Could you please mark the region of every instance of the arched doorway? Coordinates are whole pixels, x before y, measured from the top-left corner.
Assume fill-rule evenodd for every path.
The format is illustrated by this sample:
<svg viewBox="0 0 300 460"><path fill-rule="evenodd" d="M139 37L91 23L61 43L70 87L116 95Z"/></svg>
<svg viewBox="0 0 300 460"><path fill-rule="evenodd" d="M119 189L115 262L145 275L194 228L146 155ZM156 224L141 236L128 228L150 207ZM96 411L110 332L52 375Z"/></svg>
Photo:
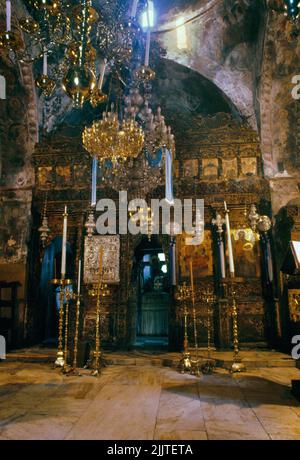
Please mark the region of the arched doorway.
<svg viewBox="0 0 300 460"><path fill-rule="evenodd" d="M144 236L136 248L134 253L132 281L135 286L135 293L132 307L132 311L135 318L134 325L133 343L132 344L135 348L150 349L163 349L168 347L169 335L169 311L170 305L169 282L169 272L166 257L161 244L157 237L152 237L150 241Z"/></svg>

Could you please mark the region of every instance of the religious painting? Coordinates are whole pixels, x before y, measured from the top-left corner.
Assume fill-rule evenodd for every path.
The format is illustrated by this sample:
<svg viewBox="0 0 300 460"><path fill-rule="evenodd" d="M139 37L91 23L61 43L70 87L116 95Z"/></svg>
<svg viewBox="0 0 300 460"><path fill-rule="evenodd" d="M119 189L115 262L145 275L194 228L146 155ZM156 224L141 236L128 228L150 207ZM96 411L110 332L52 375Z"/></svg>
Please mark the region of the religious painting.
<svg viewBox="0 0 300 460"><path fill-rule="evenodd" d="M71 181L71 171L70 166L57 166L56 169L56 181L57 185L63 185Z"/></svg>
<svg viewBox="0 0 300 460"><path fill-rule="evenodd" d="M248 278L255 277L259 277L261 273L259 242L257 235L253 232L251 228L243 228L239 229L231 230L232 239L233 243L233 251L235 267L235 273L237 277L243 277Z"/></svg>
<svg viewBox="0 0 300 460"><path fill-rule="evenodd" d="M196 177L198 174L198 161L199 160L195 159L184 160L184 176L187 177Z"/></svg>
<svg viewBox="0 0 300 460"><path fill-rule="evenodd" d="M244 157L246 158L241 158L241 171L243 175L248 176L252 176L257 174L257 158L255 157Z"/></svg>
<svg viewBox="0 0 300 460"><path fill-rule="evenodd" d="M205 177L218 177L219 173L219 163L217 158L210 158L206 159L202 159L202 176Z"/></svg>
<svg viewBox="0 0 300 460"><path fill-rule="evenodd" d="M289 304L290 318L292 322L300 322L300 290L298 289L289 289L288 292L288 300Z"/></svg>
<svg viewBox="0 0 300 460"><path fill-rule="evenodd" d="M184 233L178 236L177 250L179 265L180 272L180 276L184 278L190 276L190 260L192 257L193 263L193 272L195 278L200 278L213 275L213 266L212 249L211 232L208 230L204 230L204 239L201 245L186 245L186 239L188 235Z"/></svg>
<svg viewBox="0 0 300 460"><path fill-rule="evenodd" d="M238 176L237 158L225 159L224 157L222 160L222 168L223 174L222 172L223 177L230 179L235 178Z"/></svg>
<svg viewBox="0 0 300 460"><path fill-rule="evenodd" d="M174 160L173 163L173 168L174 176L175 178L179 178L180 176L180 165L178 160Z"/></svg>
<svg viewBox="0 0 300 460"><path fill-rule="evenodd" d="M88 169L86 165L76 164L74 166L74 180L76 184L86 184L88 179Z"/></svg>
<svg viewBox="0 0 300 460"><path fill-rule="evenodd" d="M46 167L39 167L38 170L37 175L38 183L40 186L44 186L52 184L53 180L53 168L50 166Z"/></svg>
<svg viewBox="0 0 300 460"><path fill-rule="evenodd" d="M99 281L100 259L100 253L102 250L102 258L103 282L110 284L116 284L120 282L120 239L119 235L107 236L99 235L95 235L91 237L85 237L84 254L84 282L87 284L97 284Z"/></svg>

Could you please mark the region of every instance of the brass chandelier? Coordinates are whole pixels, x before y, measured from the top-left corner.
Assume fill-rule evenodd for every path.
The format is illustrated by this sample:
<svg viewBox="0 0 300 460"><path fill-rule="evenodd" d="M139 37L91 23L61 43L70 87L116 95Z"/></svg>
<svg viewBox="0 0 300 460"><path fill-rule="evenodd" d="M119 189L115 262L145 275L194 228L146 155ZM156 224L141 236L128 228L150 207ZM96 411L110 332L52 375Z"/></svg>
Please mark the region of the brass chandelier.
<svg viewBox="0 0 300 460"><path fill-rule="evenodd" d="M109 1L99 0L97 5L98 11L92 6L92 0L23 0L28 14L19 20L19 26L25 34L25 41L11 20L13 2L6 0L6 30L0 34L0 53L4 52L20 61L29 63L37 62L42 68L42 72L36 79L36 84L45 97L50 97L56 89L62 87L65 92L73 101L74 107L81 108L86 101L90 101L94 107L108 99L102 91L103 78L106 67L120 75L123 69L127 66L132 55L136 40L143 40L143 34L136 22L128 13L132 1L138 4L139 9L143 9L146 4L145 0L113 0ZM108 66L102 66L104 61Z"/></svg>
<svg viewBox="0 0 300 460"><path fill-rule="evenodd" d="M82 138L84 147L92 156L95 156L102 165L106 160L110 160L115 170L118 163L131 158L136 158L140 153L144 144L144 134L141 126L132 118L119 121L118 114L114 111L112 106L112 112L103 112L103 117L100 121L95 121L91 127L85 127Z"/></svg>

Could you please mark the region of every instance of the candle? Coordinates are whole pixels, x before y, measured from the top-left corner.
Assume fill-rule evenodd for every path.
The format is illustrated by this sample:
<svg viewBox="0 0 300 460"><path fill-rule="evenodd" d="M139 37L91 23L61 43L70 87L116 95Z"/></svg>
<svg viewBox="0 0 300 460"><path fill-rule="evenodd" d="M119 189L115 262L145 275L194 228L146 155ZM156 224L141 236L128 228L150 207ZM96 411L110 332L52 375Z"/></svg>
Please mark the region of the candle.
<svg viewBox="0 0 300 460"><path fill-rule="evenodd" d="M149 66L150 48L151 33L150 28L149 28L147 32L146 46L145 57L145 64L144 62L145 67L147 67Z"/></svg>
<svg viewBox="0 0 300 460"><path fill-rule="evenodd" d="M43 55L43 75L46 75L46 77L48 73L47 70L47 51L45 51Z"/></svg>
<svg viewBox="0 0 300 460"><path fill-rule="evenodd" d="M10 0L6 0L6 29L7 31L11 31L11 2Z"/></svg>
<svg viewBox="0 0 300 460"><path fill-rule="evenodd" d="M102 90L104 78L107 64L107 59L105 58L103 63L101 67L101 69L98 85L98 89L101 90Z"/></svg>
<svg viewBox="0 0 300 460"><path fill-rule="evenodd" d="M80 259L79 261L78 272L78 276L77 291L78 295L80 295L81 281L81 265L82 263Z"/></svg>
<svg viewBox="0 0 300 460"><path fill-rule="evenodd" d="M131 12L131 18L135 19L134 18L136 17L138 2L138 0L133 0Z"/></svg>
<svg viewBox="0 0 300 460"><path fill-rule="evenodd" d="M229 269L231 277L234 277L235 272L234 263L233 253L231 235L230 228L229 213L226 201L224 201L225 213L226 228L227 238L228 249L229 263Z"/></svg>
<svg viewBox="0 0 300 460"><path fill-rule="evenodd" d="M224 250L224 245L222 239L219 243L220 260L221 272L221 277L224 278L226 277L225 261Z"/></svg>
<svg viewBox="0 0 300 460"><path fill-rule="evenodd" d="M61 278L64 279L66 274L66 253L67 233L67 215L68 217L67 210L67 206L65 206L64 214L63 215L64 219L63 224L63 231L62 246L62 250L61 269Z"/></svg>
<svg viewBox="0 0 300 460"><path fill-rule="evenodd" d="M92 186L91 205L92 207L96 206L97 194L97 175L98 161L96 157L93 157L92 168Z"/></svg>

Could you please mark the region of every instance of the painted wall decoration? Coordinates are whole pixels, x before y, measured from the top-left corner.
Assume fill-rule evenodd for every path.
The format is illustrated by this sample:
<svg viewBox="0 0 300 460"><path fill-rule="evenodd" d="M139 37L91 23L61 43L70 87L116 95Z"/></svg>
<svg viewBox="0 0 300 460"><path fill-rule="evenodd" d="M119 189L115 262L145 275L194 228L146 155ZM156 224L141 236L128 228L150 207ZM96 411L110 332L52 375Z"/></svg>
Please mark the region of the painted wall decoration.
<svg viewBox="0 0 300 460"><path fill-rule="evenodd" d="M44 186L49 185L53 182L53 170L52 166L46 166L44 167L39 167L38 170L37 175L38 183L40 186Z"/></svg>
<svg viewBox="0 0 300 460"><path fill-rule="evenodd" d="M199 160L195 159L184 160L184 176L187 177L194 177L198 176L198 161Z"/></svg>
<svg viewBox="0 0 300 460"><path fill-rule="evenodd" d="M179 178L180 176L180 164L178 160L174 160L173 163L173 171L174 177Z"/></svg>
<svg viewBox="0 0 300 460"><path fill-rule="evenodd" d="M218 177L219 172L219 168L218 159L216 158L208 158L202 160L202 173L203 177Z"/></svg>
<svg viewBox="0 0 300 460"><path fill-rule="evenodd" d="M58 185L62 185L71 181L71 170L70 166L57 166L56 169L56 180Z"/></svg>
<svg viewBox="0 0 300 460"><path fill-rule="evenodd" d="M256 236L250 228L243 228L241 229L235 229L231 230L233 245L235 268L235 273L237 277L258 277L261 275L260 254L259 241Z"/></svg>
<svg viewBox="0 0 300 460"><path fill-rule="evenodd" d="M97 284L99 280L100 252L101 247L103 251L103 281L108 284L116 284L120 282L120 239L119 235L109 236L95 235L91 237L85 237L84 254L84 284Z"/></svg>
<svg viewBox="0 0 300 460"><path fill-rule="evenodd" d="M184 278L190 276L189 262L191 257L193 258L193 262L194 278L200 278L213 275L213 268L212 247L211 232L208 230L204 230L204 239L203 243L197 246L193 245L186 245L185 242L187 235L184 233L178 237L178 242L177 246L180 276Z"/></svg>
<svg viewBox="0 0 300 460"><path fill-rule="evenodd" d="M245 158L241 158L241 169L242 175L249 176L256 175L257 173L257 158L255 157L243 157Z"/></svg>
<svg viewBox="0 0 300 460"><path fill-rule="evenodd" d="M86 184L86 179L88 175L91 172L88 169L87 165L83 164L75 164L74 167L74 180L76 183L85 184Z"/></svg>
<svg viewBox="0 0 300 460"><path fill-rule="evenodd" d="M235 157L236 158L227 159L223 158L222 161L222 166L223 172L222 176L228 178L236 178L238 175L238 169L237 162L237 158Z"/></svg>

